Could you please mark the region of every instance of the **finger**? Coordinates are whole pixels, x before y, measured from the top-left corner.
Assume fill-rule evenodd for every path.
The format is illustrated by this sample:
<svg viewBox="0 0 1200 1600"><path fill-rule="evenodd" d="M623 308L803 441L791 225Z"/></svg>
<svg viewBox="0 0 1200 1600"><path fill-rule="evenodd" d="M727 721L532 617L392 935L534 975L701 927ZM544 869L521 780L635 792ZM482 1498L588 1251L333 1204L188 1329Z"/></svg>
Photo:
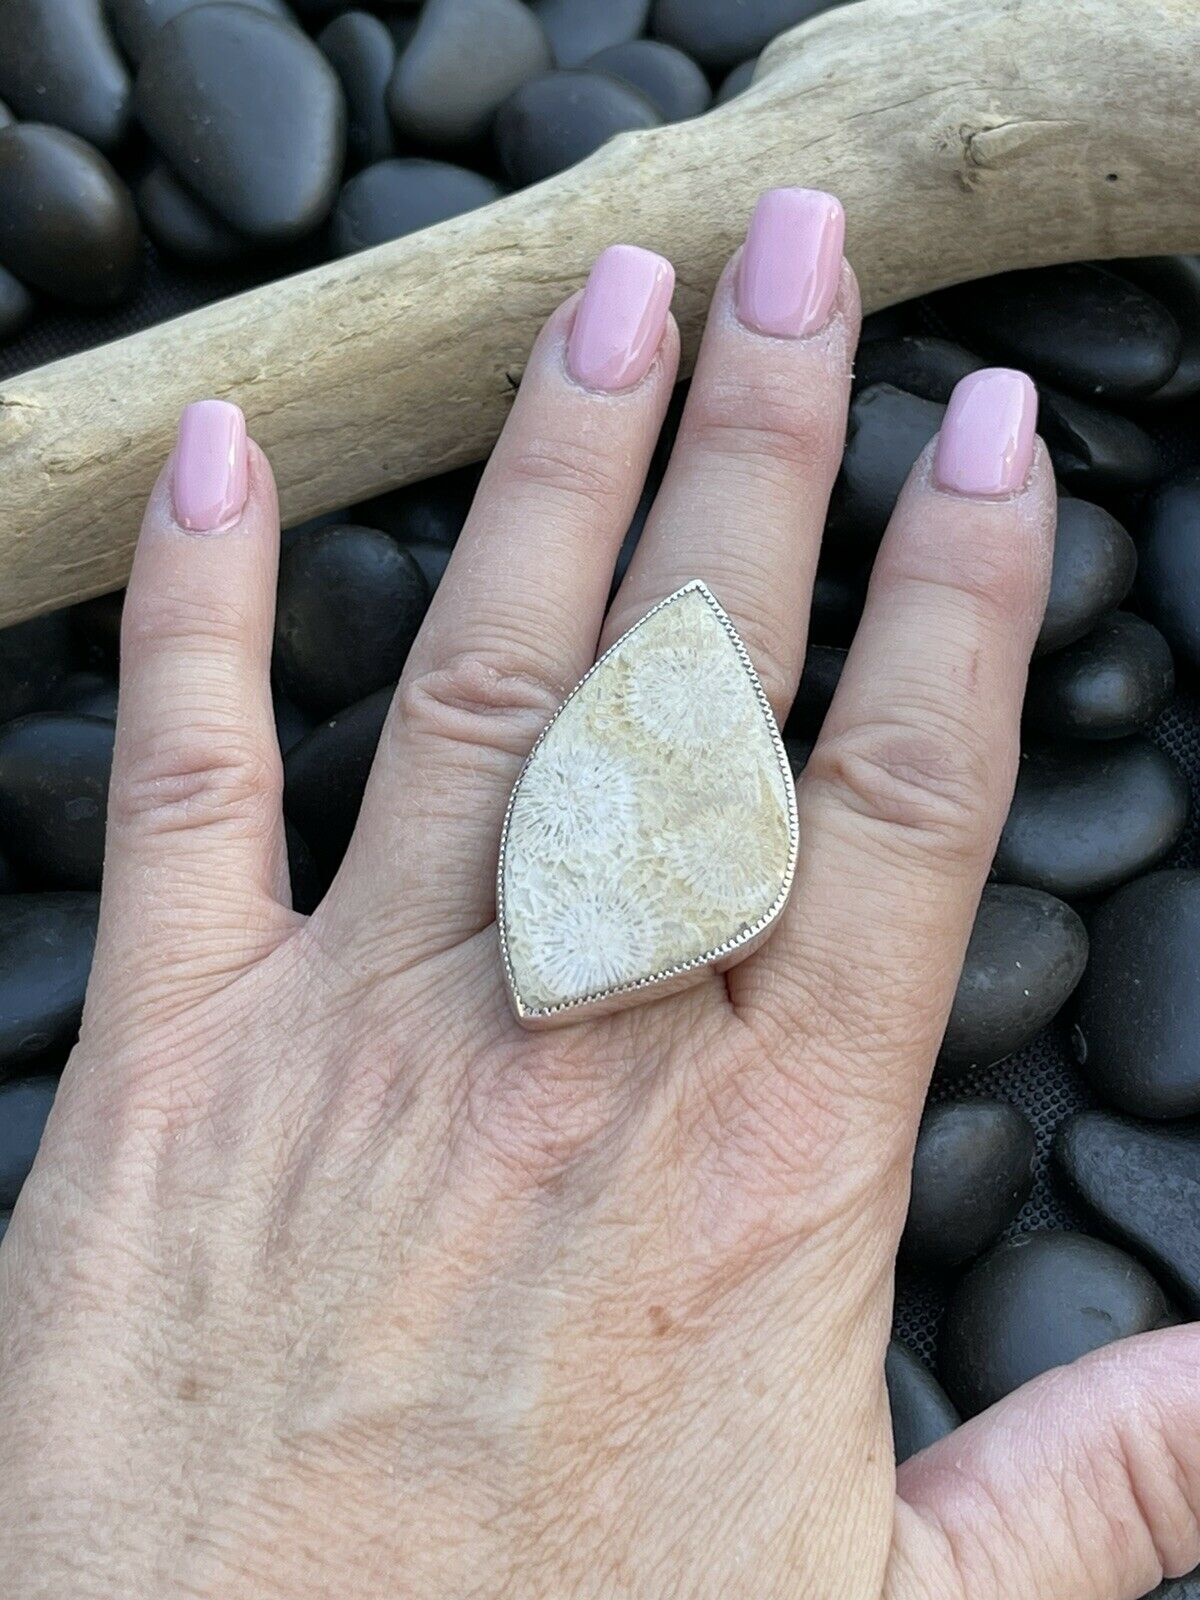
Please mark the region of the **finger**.
<svg viewBox="0 0 1200 1600"><path fill-rule="evenodd" d="M381 942L391 964L447 946L487 925L495 914L494 879L499 836L509 791L535 739L567 692L591 665L618 549L634 512L672 387L678 361L678 336L668 312L674 273L661 256L619 245L601 254L582 293L552 316L535 345L508 422L488 464L476 500L405 669L364 800L356 835L323 914L358 944Z"/></svg>
<svg viewBox="0 0 1200 1600"><path fill-rule="evenodd" d="M1138 1600L1165 1576L1180 1576L1200 1564L1200 1330L1193 1325L1123 1341L1035 1381L905 1463L898 1472L900 1507L888 1600L922 1600L942 1593L974 1600Z"/></svg>
<svg viewBox="0 0 1200 1600"><path fill-rule="evenodd" d="M951 1003L977 904L1014 787L1023 686L1048 587L1054 522L1054 483L1044 450L1035 438L1036 394L1025 375L992 369L969 377L953 395L940 437L914 469L877 558L864 615L820 737L798 785L800 858L794 891L773 939L730 982L734 1001L781 1043L804 1037L811 1076L830 1063L824 1090L852 1112L873 1095L901 1105L904 1116L852 1117L881 1150L893 1139L899 1152L909 1141Z"/></svg>
<svg viewBox="0 0 1200 1600"><path fill-rule="evenodd" d="M225 971L254 956L286 923L286 861L282 838L280 760L274 730L269 681L279 529L276 495L269 465L248 441L241 411L222 401L202 401L183 412L175 452L158 480L145 515L123 611L119 715L111 786L98 964L135 962L153 972L170 972L185 960Z"/></svg>
<svg viewBox="0 0 1200 1600"><path fill-rule="evenodd" d="M784 717L799 679L821 532L844 441L852 359L860 319L857 286L843 258L844 215L835 198L811 189L778 189L760 198L743 247L718 286L669 468L642 538L605 625L600 647L605 648L660 600L696 577L705 580L741 634L778 717Z"/></svg>

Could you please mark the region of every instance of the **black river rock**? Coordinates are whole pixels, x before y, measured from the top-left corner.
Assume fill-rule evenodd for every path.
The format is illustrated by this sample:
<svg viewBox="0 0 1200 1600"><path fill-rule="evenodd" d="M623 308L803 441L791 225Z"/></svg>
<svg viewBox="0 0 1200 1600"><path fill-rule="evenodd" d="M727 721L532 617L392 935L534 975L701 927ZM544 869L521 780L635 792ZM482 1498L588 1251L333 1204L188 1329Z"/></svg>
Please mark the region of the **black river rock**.
<svg viewBox="0 0 1200 1600"><path fill-rule="evenodd" d="M846 446L830 509L830 546L836 551L869 552L879 543L906 480L919 455L940 428L945 407L886 384L875 384L862 390L851 403Z"/></svg>
<svg viewBox="0 0 1200 1600"><path fill-rule="evenodd" d="M1157 865L1179 840L1189 816L1188 781L1173 760L1140 735L1123 740L1031 749L1023 751L1015 794L992 869L1001 881L1024 884L1069 899L1103 893Z"/></svg>
<svg viewBox="0 0 1200 1600"><path fill-rule="evenodd" d="M0 1085L0 1210L11 1210L32 1167L57 1088L57 1078L49 1074L32 1074L26 1077L12 1079Z"/></svg>
<svg viewBox="0 0 1200 1600"><path fill-rule="evenodd" d="M0 727L0 838L24 881L37 888L99 889L103 859L105 819L115 729L113 723L104 719L52 713L33 713Z"/></svg>
<svg viewBox="0 0 1200 1600"><path fill-rule="evenodd" d="M663 120L652 102L637 89L604 73L591 71L553 71L529 80L502 104L496 116L493 133L496 151L503 170L515 186L536 183L581 161L619 132L656 126Z"/></svg>
<svg viewBox="0 0 1200 1600"><path fill-rule="evenodd" d="M415 33L398 60L388 91L388 109L397 128L410 138L429 145L454 146L472 144L486 133L498 106L526 81L550 70L554 62L547 37L535 14L520 0L426 0Z"/></svg>
<svg viewBox="0 0 1200 1600"><path fill-rule="evenodd" d="M885 1358L885 1373L897 1465L949 1433L959 1425L960 1419L951 1401L932 1374L906 1345L895 1339L889 1342Z"/></svg>
<svg viewBox="0 0 1200 1600"><path fill-rule="evenodd" d="M77 1033L94 947L98 909L97 894L61 892L36 894L14 893L0 895L0 1075L18 1069L46 1052L70 1047Z"/></svg>
<svg viewBox="0 0 1200 1600"><path fill-rule="evenodd" d="M284 761L284 814L293 823L326 877L333 877L353 833L369 771L394 691L389 685L314 728L289 751Z"/></svg>
<svg viewBox="0 0 1200 1600"><path fill-rule="evenodd" d="M678 46L710 70L726 70L758 52L778 34L829 8L834 0L755 0L754 4L735 3L731 0L655 0L651 27L656 36Z"/></svg>
<svg viewBox="0 0 1200 1600"><path fill-rule="evenodd" d="M1170 701L1174 686L1174 668L1169 644L1156 627L1139 616L1118 610L1100 619L1089 634L1033 666L1024 706L1025 723L1040 734L1095 740L1124 737L1151 725Z"/></svg>
<svg viewBox="0 0 1200 1600"><path fill-rule="evenodd" d="M984 888L939 1056L941 1065L956 1070L993 1064L1018 1050L1058 1014L1077 986L1088 960L1088 935L1080 917L1062 901L1037 889L992 883Z"/></svg>
<svg viewBox="0 0 1200 1600"><path fill-rule="evenodd" d="M70 668L71 628L67 613L59 611L42 615L0 630L0 725L20 715L52 696Z"/></svg>
<svg viewBox="0 0 1200 1600"><path fill-rule="evenodd" d="M1174 870L1150 874L1122 888L1099 908L1091 922L1092 957L1079 991L1075 1039L1082 1070L1098 1096L1124 1111L1149 1119L1200 1115L1200 870Z"/></svg>
<svg viewBox="0 0 1200 1600"><path fill-rule="evenodd" d="M296 25L239 4L217 2L186 11L157 31L148 43L136 80L135 106L145 130L182 180L233 228L261 242L287 242L309 233L323 221L335 198L345 150L345 101L337 74L313 42Z"/></svg>
<svg viewBox="0 0 1200 1600"><path fill-rule="evenodd" d="M1138 1261L1109 1243L1076 1233L1039 1231L1002 1244L968 1269L952 1293L942 1330L939 1355L940 1376L949 1395L965 1416L975 1415L1036 1376L1122 1338L1154 1329L1172 1320L1172 1311L1159 1284Z"/></svg>
<svg viewBox="0 0 1200 1600"><path fill-rule="evenodd" d="M367 165L396 154L396 142L386 99L398 55L392 33L381 19L364 11L352 10L339 14L321 31L317 42L338 75L347 103L347 154L354 166Z"/></svg>
<svg viewBox="0 0 1200 1600"><path fill-rule="evenodd" d="M1076 263L991 276L985 294L972 284L944 291L934 300L937 309L966 342L989 358L1028 370L1034 377L1082 398L1125 401L1152 393L1170 380L1178 365L1183 344L1179 324L1161 302L1118 274L1093 264Z"/></svg>
<svg viewBox="0 0 1200 1600"><path fill-rule="evenodd" d="M557 67L578 67L603 48L635 38L644 31L650 10L650 0L555 0L536 0L533 9L548 37Z"/></svg>
<svg viewBox="0 0 1200 1600"><path fill-rule="evenodd" d="M978 1099L942 1103L926 1109L914 1151L910 1204L901 1243L901 1257L914 1266L934 1270L952 1269L982 1253L1015 1217L1032 1189L1035 1142L1032 1126L1020 1112L1002 1101Z"/></svg>
<svg viewBox="0 0 1200 1600"><path fill-rule="evenodd" d="M1085 500L1061 496L1058 502L1057 525L1050 590L1036 649L1039 655L1057 650L1083 637L1101 616L1114 609L1124 600L1134 582L1138 562L1137 547L1122 525L1106 510Z"/></svg>
<svg viewBox="0 0 1200 1600"><path fill-rule="evenodd" d="M141 260L141 231L131 194L106 159L96 149L68 131L39 124L21 122L0 131L0 264L29 286L78 305L108 306L122 300L134 286Z"/></svg>
<svg viewBox="0 0 1200 1600"><path fill-rule="evenodd" d="M503 192L493 180L473 170L445 162L414 157L393 157L364 168L344 184L330 224L331 243L336 254L345 255L380 244L490 203Z"/></svg>
<svg viewBox="0 0 1200 1600"><path fill-rule="evenodd" d="M62 127L101 149L112 151L122 142L129 123L131 88L129 73L111 38L100 0L4 0L0 5L0 93L18 118Z"/></svg>
<svg viewBox="0 0 1200 1600"><path fill-rule="evenodd" d="M1194 669L1200 670L1200 473L1188 473L1164 485L1151 500L1144 513L1140 532L1137 592L1140 605L1166 637L1173 650Z"/></svg>
<svg viewBox="0 0 1200 1600"><path fill-rule="evenodd" d="M120 43L132 61L138 64L152 38L165 24L184 12L211 2L211 0L107 0L110 15ZM291 16L284 0L236 0L239 4L284 20Z"/></svg>
<svg viewBox="0 0 1200 1600"><path fill-rule="evenodd" d="M251 247L249 241L226 223L182 185L165 162L157 162L148 169L137 184L134 196L145 230L159 247L189 265L200 267L224 266L247 255Z"/></svg>
<svg viewBox="0 0 1200 1600"><path fill-rule="evenodd" d="M1176 1128L1155 1128L1097 1111L1077 1113L1059 1128L1053 1157L1074 1198L1105 1231L1146 1263L1191 1319L1200 1318L1200 1124Z"/></svg>
<svg viewBox="0 0 1200 1600"><path fill-rule="evenodd" d="M586 63L589 69L605 72L630 84L649 98L666 122L685 120L701 114L712 102L712 92L705 74L691 58L672 46L657 40L640 39L610 46L596 54Z"/></svg>
<svg viewBox="0 0 1200 1600"><path fill-rule="evenodd" d="M415 559L386 533L367 527L335 525L314 529L286 545L281 562L276 616L274 669L280 687L298 706L316 716L327 716L396 681L428 605L429 589Z"/></svg>

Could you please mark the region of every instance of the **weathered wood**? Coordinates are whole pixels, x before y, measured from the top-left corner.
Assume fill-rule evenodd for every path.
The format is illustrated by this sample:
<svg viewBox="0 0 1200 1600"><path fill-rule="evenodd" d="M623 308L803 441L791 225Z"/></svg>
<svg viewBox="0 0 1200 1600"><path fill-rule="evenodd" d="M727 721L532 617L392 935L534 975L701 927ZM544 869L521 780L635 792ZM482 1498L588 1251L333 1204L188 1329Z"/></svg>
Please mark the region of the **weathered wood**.
<svg viewBox="0 0 1200 1600"><path fill-rule="evenodd" d="M166 453L180 407L200 395L230 396L243 406L280 479L285 520L297 520L484 455L504 420L515 379L541 319L580 283L599 248L624 239L663 251L678 267L676 310L690 355L716 274L739 240L758 191L773 184L800 183L828 188L843 198L849 217L848 249L870 309L992 271L1064 260L1200 249L1200 186L1195 178L1200 107L1200 10L1192 0L944 0L860 0L778 39L766 53L752 90L696 122L621 136L583 165L485 210L248 293L8 381L0 389L0 621L10 621L123 583L145 496Z"/></svg>

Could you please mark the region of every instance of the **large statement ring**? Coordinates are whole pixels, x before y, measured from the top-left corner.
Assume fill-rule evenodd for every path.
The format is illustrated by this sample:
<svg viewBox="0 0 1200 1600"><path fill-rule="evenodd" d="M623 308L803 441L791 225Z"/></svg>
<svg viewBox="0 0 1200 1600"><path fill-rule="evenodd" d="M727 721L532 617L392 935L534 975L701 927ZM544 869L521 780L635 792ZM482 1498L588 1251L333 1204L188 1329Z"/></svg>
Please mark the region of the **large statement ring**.
<svg viewBox="0 0 1200 1600"><path fill-rule="evenodd" d="M798 840L795 793L788 761L771 708L739 634L708 588L695 579L653 608L600 658L564 701L532 749L511 793L501 839L497 886L499 938L506 981L516 1016L525 1027L554 1026L673 992L697 981L710 966L725 970L745 957L764 938L786 902L794 874Z"/></svg>

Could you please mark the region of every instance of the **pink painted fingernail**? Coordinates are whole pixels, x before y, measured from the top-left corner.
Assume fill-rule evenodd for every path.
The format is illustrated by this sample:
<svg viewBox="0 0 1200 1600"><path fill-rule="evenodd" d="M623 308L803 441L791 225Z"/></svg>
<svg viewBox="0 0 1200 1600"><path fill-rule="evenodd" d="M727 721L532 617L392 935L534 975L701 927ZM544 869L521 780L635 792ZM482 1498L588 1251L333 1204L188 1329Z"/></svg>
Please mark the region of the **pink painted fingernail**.
<svg viewBox="0 0 1200 1600"><path fill-rule="evenodd" d="M1024 486L1032 465L1038 406L1036 389L1025 372L993 367L975 372L958 383L951 396L936 446L933 468L934 481L943 489L965 495L989 496L1013 493Z"/></svg>
<svg viewBox="0 0 1200 1600"><path fill-rule="evenodd" d="M646 375L660 346L665 330L675 279L671 263L653 252L629 245L615 245L604 250L594 263L577 310L568 343L567 359L570 372L581 385L601 391L615 391L633 386Z"/></svg>
<svg viewBox="0 0 1200 1600"><path fill-rule="evenodd" d="M240 515L248 494L247 442L245 416L235 404L209 399L188 405L180 416L174 464L173 496L176 521L184 528L199 532L213 531Z"/></svg>
<svg viewBox="0 0 1200 1600"><path fill-rule="evenodd" d="M839 286L845 234L844 210L837 199L823 191L801 188L777 188L761 194L751 221L738 268L736 295L737 312L742 322L761 334L784 338L804 337L818 331L828 321Z"/></svg>

